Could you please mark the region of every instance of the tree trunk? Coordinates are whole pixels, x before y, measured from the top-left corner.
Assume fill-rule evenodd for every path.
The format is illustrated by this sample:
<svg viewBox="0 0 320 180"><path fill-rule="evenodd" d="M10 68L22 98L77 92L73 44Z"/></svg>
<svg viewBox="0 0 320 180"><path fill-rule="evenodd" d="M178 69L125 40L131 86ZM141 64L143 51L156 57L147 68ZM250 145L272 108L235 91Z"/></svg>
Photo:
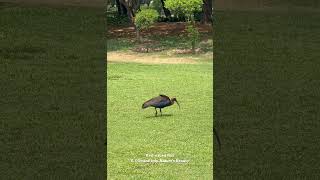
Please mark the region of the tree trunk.
<svg viewBox="0 0 320 180"><path fill-rule="evenodd" d="M135 16L135 12L140 8L140 1L138 0L119 0L120 4L122 4L126 10L127 13L126 13L131 21L133 23L134 23L133 18Z"/></svg>
<svg viewBox="0 0 320 180"><path fill-rule="evenodd" d="M121 15L127 15L128 11L126 7L122 4L121 5Z"/></svg>
<svg viewBox="0 0 320 180"><path fill-rule="evenodd" d="M121 4L119 0L116 0L116 5L118 10L118 14L119 16L123 15L127 15L127 10L126 5L125 7L122 3Z"/></svg>
<svg viewBox="0 0 320 180"><path fill-rule="evenodd" d="M120 0L116 0L116 4L119 17L121 15L122 15L121 5L119 1Z"/></svg>
<svg viewBox="0 0 320 180"><path fill-rule="evenodd" d="M196 53L195 48L195 42L192 42L192 53L195 54Z"/></svg>
<svg viewBox="0 0 320 180"><path fill-rule="evenodd" d="M140 5L140 0L119 0L120 3L126 8L128 17L129 18L131 23L134 27L136 32L137 38L139 42L141 41L141 37L139 29L135 26L134 18L135 14L135 12L139 9Z"/></svg>
<svg viewBox="0 0 320 180"><path fill-rule="evenodd" d="M212 23L212 0L203 0L203 15L201 21L201 23L206 23L204 24L211 23Z"/></svg>
<svg viewBox="0 0 320 180"><path fill-rule="evenodd" d="M147 6L149 7L151 2L150 0L146 2Z"/></svg>
<svg viewBox="0 0 320 180"><path fill-rule="evenodd" d="M139 43L142 42L141 33L140 35L140 30L139 29L135 27L136 32L136 36L137 40Z"/></svg>
<svg viewBox="0 0 320 180"><path fill-rule="evenodd" d="M165 3L163 2L166 0L161 0L162 5L164 13L167 18L170 18L171 16L171 14L169 10L165 7Z"/></svg>
<svg viewBox="0 0 320 180"><path fill-rule="evenodd" d="M140 31L136 26L134 20L134 14L132 10L130 11L128 11L128 16L132 25L134 26L136 33L136 37L138 41L139 42L143 41L141 39Z"/></svg>

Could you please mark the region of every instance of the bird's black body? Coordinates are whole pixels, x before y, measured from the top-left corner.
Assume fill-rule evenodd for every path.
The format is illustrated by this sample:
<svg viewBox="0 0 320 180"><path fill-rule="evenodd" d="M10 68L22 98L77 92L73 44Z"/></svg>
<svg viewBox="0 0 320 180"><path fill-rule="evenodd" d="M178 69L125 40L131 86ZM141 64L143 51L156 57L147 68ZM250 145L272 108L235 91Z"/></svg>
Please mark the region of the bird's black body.
<svg viewBox="0 0 320 180"><path fill-rule="evenodd" d="M177 102L178 106L179 104L175 97L174 99L173 97L171 100L168 96L164 95L160 95L158 96L153 98L149 100L144 103L143 102L142 108L144 109L149 107L153 107L155 108L156 112L155 116L156 115L157 117L157 111L156 109L159 108L160 110L161 116L162 114L161 109L172 105L175 103L173 102Z"/></svg>

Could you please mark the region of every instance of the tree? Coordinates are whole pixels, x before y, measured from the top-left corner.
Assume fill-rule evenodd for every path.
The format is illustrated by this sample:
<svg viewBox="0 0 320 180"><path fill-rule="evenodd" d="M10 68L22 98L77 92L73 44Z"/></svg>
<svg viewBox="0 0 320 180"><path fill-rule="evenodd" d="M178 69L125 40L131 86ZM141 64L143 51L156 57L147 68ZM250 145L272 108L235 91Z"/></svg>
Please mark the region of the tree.
<svg viewBox="0 0 320 180"><path fill-rule="evenodd" d="M170 11L175 13L176 14L182 13L183 14L187 17L188 21L194 21L194 13L202 10L203 0L166 0L165 3L165 7L169 9Z"/></svg>
<svg viewBox="0 0 320 180"><path fill-rule="evenodd" d="M119 0L120 3L124 6L125 6L126 10L127 10L127 14L132 25L134 26L137 36L139 36L139 40L140 38L140 33L139 29L135 26L135 18L134 20L135 14L140 7L140 0Z"/></svg>
<svg viewBox="0 0 320 180"><path fill-rule="evenodd" d="M172 17L171 16L171 13L170 12L165 6L165 0L161 0L161 2L165 16L168 18Z"/></svg>
<svg viewBox="0 0 320 180"><path fill-rule="evenodd" d="M141 42L141 37L140 32L142 29L146 29L150 28L150 27L157 19L159 15L157 11L153 9L143 9L137 13L135 19L135 24L137 36L137 40L140 42Z"/></svg>
<svg viewBox="0 0 320 180"><path fill-rule="evenodd" d="M151 0L140 0L140 3L143 4L147 4L147 6L149 6L151 2Z"/></svg>
<svg viewBox="0 0 320 180"><path fill-rule="evenodd" d="M192 48L192 52L195 53L195 47L197 43L199 40L199 33L195 25L194 14L194 13L198 12L202 10L203 2L203 0L166 0L165 3L165 7L167 8L172 12L176 14L181 14L181 13L187 17L187 29L189 40L191 44Z"/></svg>
<svg viewBox="0 0 320 180"><path fill-rule="evenodd" d="M137 10L139 9L140 5L140 0L119 0L120 3L126 8L128 17L129 17L131 23L134 25L134 17Z"/></svg>
<svg viewBox="0 0 320 180"><path fill-rule="evenodd" d="M212 7L213 1L211 0L203 0L203 10L201 22L204 23L212 23L212 13L213 13L212 9L213 5Z"/></svg>
<svg viewBox="0 0 320 180"><path fill-rule="evenodd" d="M118 14L119 16L123 15L127 15L127 11L126 7L122 4L121 4L119 0L116 0L116 5L118 10Z"/></svg>

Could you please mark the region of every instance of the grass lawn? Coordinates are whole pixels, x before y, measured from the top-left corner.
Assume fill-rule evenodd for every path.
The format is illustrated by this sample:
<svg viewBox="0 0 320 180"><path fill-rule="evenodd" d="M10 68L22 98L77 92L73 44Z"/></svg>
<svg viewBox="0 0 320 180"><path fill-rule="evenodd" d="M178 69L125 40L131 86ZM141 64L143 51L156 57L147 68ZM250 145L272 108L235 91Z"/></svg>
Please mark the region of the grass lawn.
<svg viewBox="0 0 320 180"><path fill-rule="evenodd" d="M320 175L319 153L320 149L319 143L320 137L319 105L320 97L320 53L319 49L320 29L320 12L294 11L275 12L269 11L235 12L229 11L221 11L216 13L215 46L214 50L216 59L214 64L215 118L215 124L220 133L223 145L222 152L215 152L215 175L217 179L317 179Z"/></svg>
<svg viewBox="0 0 320 180"><path fill-rule="evenodd" d="M107 129L108 135L108 178L113 179L206 179L212 179L213 162L212 125L213 115L212 110L213 90L212 63L207 63L192 65L188 64L170 65L159 64L157 65L152 65L128 63L108 63L108 86L107 90L108 94L107 111L108 123ZM143 102L155 96L157 96L161 93L165 94L171 97L175 96L181 105L181 109L176 105L163 109L163 116L154 117L155 112L153 108L142 110L141 107ZM164 159L175 159L190 160L190 163L144 163L130 162L130 159L161 159L159 158L149 158L144 155L149 154L168 154L174 154L174 158L161 158Z"/></svg>
<svg viewBox="0 0 320 180"><path fill-rule="evenodd" d="M212 43L211 34L202 33L200 47L202 52L194 55L189 53L176 53L190 48L186 35L181 33L181 29L176 28L174 23L162 23L156 24L153 30L143 32L143 38L147 39L147 44L140 44L135 41L133 32L127 27L121 29L121 25L111 24L117 22L112 17L108 22L113 26L109 32L108 42L107 89L107 131L108 145L107 156L108 178L115 179L213 179L213 150L215 146L213 142L213 88L213 80ZM142 110L141 105L147 100L160 94L164 94L170 97L176 97L180 104L181 110L176 104L162 110L163 116L155 117L154 107ZM187 160L189 163L162 162L150 163L136 162L140 160ZM147 47L153 49L162 49L159 51L153 51L145 53L135 51L137 47ZM150 157L146 154L155 156L169 154L170 157ZM120 31L123 35L119 36Z"/></svg>

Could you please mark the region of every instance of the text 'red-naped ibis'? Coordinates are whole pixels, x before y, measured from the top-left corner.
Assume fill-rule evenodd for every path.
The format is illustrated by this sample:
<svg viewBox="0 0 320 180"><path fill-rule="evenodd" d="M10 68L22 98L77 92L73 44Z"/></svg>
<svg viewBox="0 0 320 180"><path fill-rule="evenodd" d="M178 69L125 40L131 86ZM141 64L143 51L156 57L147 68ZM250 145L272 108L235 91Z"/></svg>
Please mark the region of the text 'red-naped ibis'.
<svg viewBox="0 0 320 180"><path fill-rule="evenodd" d="M161 116L162 114L162 113L161 109L169 106L173 105L175 101L178 105L180 109L180 106L176 98L174 98L174 97L170 99L168 96L164 95L160 95L157 97L155 97L149 100L144 103L143 102L142 109L144 109L150 107L154 107L156 112L155 115L156 117L157 115L157 108L159 108L160 110Z"/></svg>

